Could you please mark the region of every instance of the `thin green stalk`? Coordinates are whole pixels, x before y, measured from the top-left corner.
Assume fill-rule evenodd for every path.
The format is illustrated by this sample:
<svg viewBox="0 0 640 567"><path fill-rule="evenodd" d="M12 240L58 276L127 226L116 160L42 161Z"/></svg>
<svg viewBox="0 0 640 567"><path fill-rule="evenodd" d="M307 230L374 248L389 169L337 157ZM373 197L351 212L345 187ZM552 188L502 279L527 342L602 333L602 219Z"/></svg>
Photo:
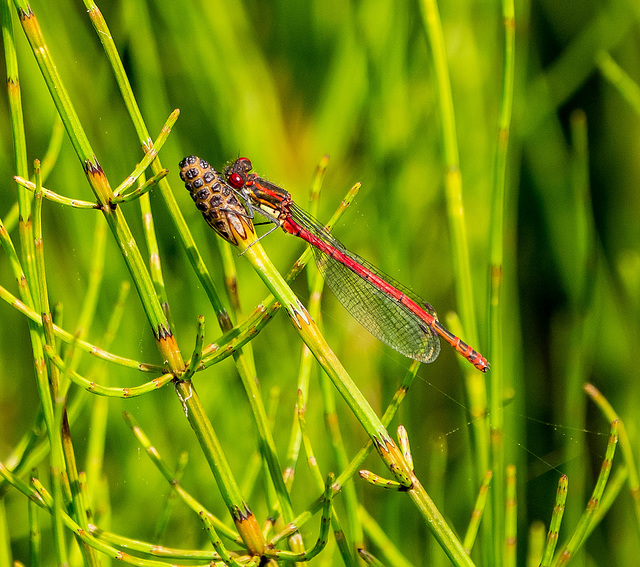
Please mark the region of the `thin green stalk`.
<svg viewBox="0 0 640 567"><path fill-rule="evenodd" d="M77 339L86 337L92 325L97 307L104 274L104 269L107 238L107 225L101 217L96 215L93 239L91 246L92 251L88 283L83 298L82 305L76 326L75 337ZM79 349L77 355L71 362L70 367L71 370L76 370L79 364L81 352Z"/></svg>
<svg viewBox="0 0 640 567"><path fill-rule="evenodd" d="M142 142L144 151L145 151L143 159L137 164L133 171L114 191L115 197L121 197L125 191L133 185L145 172L149 166L157 162L159 159L158 155L168 138L168 137L180 114L179 109L175 109L169 116L162 127L160 132L155 141L152 141L148 135ZM158 167L152 179L156 177L158 181L162 178L161 173L167 170Z"/></svg>
<svg viewBox="0 0 640 567"><path fill-rule="evenodd" d="M361 559L366 562L367 565L371 565L374 567L385 567L385 565L380 561L371 553L364 549L359 549L358 552Z"/></svg>
<svg viewBox="0 0 640 567"><path fill-rule="evenodd" d="M87 479L88 501L92 510L103 510L109 506L101 497L104 492L98 489L104 482L104 473L103 468L107 430L109 404L107 400L98 396L93 399L85 468ZM126 300L130 290L130 285L127 281L120 285L119 293L110 315L105 332L101 341L104 346L109 348L120 326L124 312ZM99 382L109 381L108 373L103 365L95 361L88 374Z"/></svg>
<svg viewBox="0 0 640 567"><path fill-rule="evenodd" d="M161 511L156 523L153 540L157 542L162 541L172 515L178 502L175 490L169 489L166 493L161 507ZM182 480L189 461L189 453L183 450L178 457L175 471L173 477L179 485Z"/></svg>
<svg viewBox="0 0 640 567"><path fill-rule="evenodd" d="M290 490L294 480L295 472L300 452L300 448L302 441L302 434L298 415L299 411L299 407L294 413L294 417L289 438L285 461L285 466L283 472L283 482L287 490ZM301 353L301 358L298 372L297 387L299 402L304 404L308 398L308 390L310 375L312 367L312 357L309 351L303 346ZM270 517L275 518L279 508L279 504L275 507L270 507ZM289 517L289 522L293 519Z"/></svg>
<svg viewBox="0 0 640 567"><path fill-rule="evenodd" d="M11 539L7 521L6 501L4 498L0 498L0 564L5 565L13 565L13 561L10 543ZM32 553L32 565L35 567L39 567L40 563L40 556ZM34 525L30 517L30 527ZM30 536L30 546L32 544L32 540ZM31 536L35 536L35 533L29 535ZM29 509L31 513L31 506ZM39 536L39 531L37 533Z"/></svg>
<svg viewBox="0 0 640 567"><path fill-rule="evenodd" d="M158 183L161 180L169 173L169 169L164 169L145 181L141 179L138 187L134 191L114 197L113 203L117 204L128 203L140 198L141 203L148 199L148 194Z"/></svg>
<svg viewBox="0 0 640 567"><path fill-rule="evenodd" d="M236 351L234 357L242 383L247 395L258 431L261 450L268 467L269 474L274 485L285 523L292 521L294 517L293 507L283 477L283 470L279 462L275 442L269 426L269 422L255 375L248 366L249 362L248 357L242 355ZM304 552L304 546L299 534L294 534L290 542L292 550L300 553Z"/></svg>
<svg viewBox="0 0 640 567"><path fill-rule="evenodd" d="M168 321L173 326L167 294L162 271L160 253L156 236L149 194L145 193L141 197L139 201L143 222L145 237L149 253L149 258L150 274L153 281L156 292Z"/></svg>
<svg viewBox="0 0 640 567"><path fill-rule="evenodd" d="M445 169L445 189L448 217L452 243L453 263L456 285L456 294L464 330L463 336L468 344L478 345L478 335L472 285L462 191L462 176L460 168L454 109L443 32L436 0L421 0L421 9L432 59L439 112L442 125L442 134ZM489 463L489 433L487 419L476 419L474 423L477 474L479 478L491 467ZM479 417L485 415L481 407L486 405L486 384L482 375L470 369L465 372L466 388L469 394L472 415ZM480 400L479 408L474 405L474 400ZM478 392L484 392L484 396L478 396Z"/></svg>
<svg viewBox="0 0 640 567"><path fill-rule="evenodd" d="M203 350L203 359L201 363L201 368L203 369L218 363L234 353L238 349L251 340L262 330L280 308L276 301L273 297L269 297L262 303L257 306L253 311L244 321L223 334L218 340L206 346Z"/></svg>
<svg viewBox="0 0 640 567"><path fill-rule="evenodd" d="M51 201L62 205L69 206L73 208L94 210L98 207L95 202L86 201L65 197L49 189L42 187L40 190L45 198ZM19 176L13 176L16 183L25 189L32 192L36 192L36 184Z"/></svg>
<svg viewBox="0 0 640 567"><path fill-rule="evenodd" d="M609 511L619 495L624 485L628 479L628 472L627 467L623 466L618 468L613 476L609 479L603 495L598 506L594 512L587 530L585 534L585 540L595 530Z"/></svg>
<svg viewBox="0 0 640 567"><path fill-rule="evenodd" d="M281 551L274 548L266 550L265 557L270 557L277 560L300 561L309 561L323 550L327 543L331 517L333 494L332 488L334 477L331 472L327 478L323 498L323 507L319 533L315 546L309 550L298 553Z"/></svg>
<svg viewBox="0 0 640 567"><path fill-rule="evenodd" d="M406 559L402 553L394 544L385 532L375 520L362 505L358 510L359 517L365 532L372 542L378 548L389 564L398 567L411 567L412 564Z"/></svg>
<svg viewBox="0 0 640 567"><path fill-rule="evenodd" d="M319 378L322 397L325 426L328 432L335 461L337 465L337 470L340 474L348 468L349 462L340 427L334 392L330 382L323 372ZM350 538L351 548L355 550L364 546L365 542L363 528L360 522L358 514L359 503L354 480L351 478L344 481L341 485Z"/></svg>
<svg viewBox="0 0 640 567"><path fill-rule="evenodd" d="M381 488L395 492L400 492L406 489L406 487L398 482L376 474L368 470L364 469L359 471L359 474L362 479L375 487Z"/></svg>
<svg viewBox="0 0 640 567"><path fill-rule="evenodd" d="M183 405L184 412L200 443L201 448L213 473L226 505L245 544L252 554L262 555L266 544L256 519L241 494L235 478L224 455L219 441L191 381L180 381L175 384L177 393Z"/></svg>
<svg viewBox="0 0 640 567"><path fill-rule="evenodd" d="M568 476L562 475L559 480L554 507L542 558L540 562L540 567L550 567L558 541L559 531L564 513L568 489Z"/></svg>
<svg viewBox="0 0 640 567"><path fill-rule="evenodd" d="M287 448L285 466L283 477L287 488L290 489L293 483L301 447L302 441L302 434L298 417L297 418L298 410L294 414L294 418ZM300 363L298 371L297 388L302 403L305 404L308 398L310 377L313 361L313 356L307 347L303 345L301 350Z"/></svg>
<svg viewBox="0 0 640 567"><path fill-rule="evenodd" d="M260 452L257 450L252 454L244 468L242 482L240 486L242 493L246 495L247 498L251 498L257 485L263 462ZM282 476L286 479L286 469Z"/></svg>
<svg viewBox="0 0 640 567"><path fill-rule="evenodd" d="M593 517L596 510L599 507L611 470L612 463L618 441L619 420L612 421L609 439L604 459L602 463L600 473L597 480L590 499L585 510L576 527L573 534L568 542L553 563L554 567L562 567L567 564L570 560L583 545L587 534L593 522Z"/></svg>
<svg viewBox="0 0 640 567"><path fill-rule="evenodd" d="M51 393L47 390L45 395L53 397L53 419L48 430L51 449L51 460L50 477L53 495L53 533L56 556L59 564L65 566L68 562L68 558L62 514L66 507L66 503L63 496L63 482L67 478L61 434L62 428L62 419L65 393L61 391L60 372L53 365L49 365L49 375L51 386ZM39 300L45 344L51 348L55 347L55 337L53 331L51 313L49 308L48 293L44 262L41 216L43 196L40 187L39 163L36 159L35 168L36 190L33 210L34 218L35 258L36 262L37 284L39 292Z"/></svg>
<svg viewBox="0 0 640 567"><path fill-rule="evenodd" d="M124 549L152 556L159 557L165 560L215 561L219 561L220 557L217 552L209 550L192 550L180 549L157 545L157 544L137 539L133 539L126 537L92 526L91 533L95 538L110 545L120 549Z"/></svg>
<svg viewBox="0 0 640 567"><path fill-rule="evenodd" d="M526 563L526 567L540 567L541 563L540 562L543 552L545 541L545 524L541 521L537 520L532 522L529 528Z"/></svg>
<svg viewBox="0 0 640 567"><path fill-rule="evenodd" d="M253 350L249 341L248 348L235 350L233 354L240 377L254 412L255 418L258 424L258 429L261 440L261 449L276 488L278 499L284 501L284 512L286 521L291 520L293 515L292 509L282 475L282 471L276 457L275 445L270 428L267 423L266 414L255 378L257 374L253 354ZM231 247L226 243L217 241L222 261L225 285L234 316L236 320L242 313L238 291L235 263ZM298 546L298 550L302 550L302 542L300 542Z"/></svg>
<svg viewBox="0 0 640 567"><path fill-rule="evenodd" d="M506 567L515 567L517 556L517 522L516 469L514 465L509 465L506 469L506 493L505 510L504 557L503 562Z"/></svg>
<svg viewBox="0 0 640 567"><path fill-rule="evenodd" d="M629 104L636 114L640 117L640 87L615 61L608 52L603 51L598 54L596 58L596 63L602 74L618 91Z"/></svg>
<svg viewBox="0 0 640 567"><path fill-rule="evenodd" d="M134 191L121 197L124 203L140 197L139 203L142 215L145 237L149 253L150 274L167 320L173 326L170 309L162 272L159 249L155 231L150 199L148 191L159 183L169 171L165 169L158 172ZM146 150L145 155L139 167L141 171L154 161L160 151L179 115L179 110L174 110L164 125L158 138ZM119 195L125 190L124 186L115 190L115 194ZM132 180L136 177L131 175Z"/></svg>
<svg viewBox="0 0 640 567"><path fill-rule="evenodd" d="M441 434L429 439L428 463L426 469L425 483L428 487L434 501L439 502L442 508L447 501L447 493L445 488L445 484L447 480L447 470L449 453L448 440L447 436ZM426 550L428 554L428 562L433 567L448 567L449 562L447 557L443 554L441 549L433 545L429 545ZM468 555L470 555L464 540L462 540L463 545Z"/></svg>
<svg viewBox="0 0 640 567"><path fill-rule="evenodd" d="M479 490L472 514L472 516L463 541L464 547L467 553L470 555L474 545L488 498L488 494L492 481L493 474L492 471L487 471Z"/></svg>
<svg viewBox="0 0 640 567"><path fill-rule="evenodd" d="M40 528L40 521L38 515L38 508L33 500L28 500L29 533L29 541L30 563L31 567L40 567L42 564L42 552L41 550L42 536ZM37 472L33 470L32 476L37 478Z"/></svg>
<svg viewBox="0 0 640 567"><path fill-rule="evenodd" d="M242 311L238 289L237 273L235 265L235 255L231 246L226 243L217 247L221 258L224 277L225 288L235 319L242 317Z"/></svg>
<svg viewBox="0 0 640 567"><path fill-rule="evenodd" d="M27 151L18 64L10 0L4 0L0 3L1 9L3 41L7 75L7 86L10 118L14 151L15 174L25 177L28 177L28 170ZM31 215L32 197L22 190L18 188L19 224L20 242L22 257L27 277L27 285L35 285L36 278L35 269L33 232L31 222Z"/></svg>
<svg viewBox="0 0 640 567"><path fill-rule="evenodd" d="M182 380L191 380L199 366L202 359L202 350L205 332L205 319L203 315L198 316L194 350L191 357L188 362L186 371L181 377Z"/></svg>
<svg viewBox="0 0 640 567"><path fill-rule="evenodd" d="M42 417L49 439L49 447L53 446L54 441L52 436L54 417L53 404L49 387L49 379L44 356L41 324L43 319L33 309L29 309L33 316L28 322L30 338L32 347L37 389L41 405ZM11 267L17 282L19 291L25 303L20 302L12 296L14 304L21 304L26 310L28 306L33 307L34 303L13 244L0 218L0 242L10 262ZM0 287L0 295L8 294L4 288ZM20 464L25 464L27 455L23 455ZM29 438L34 441L37 435L35 434Z"/></svg>
<svg viewBox="0 0 640 567"><path fill-rule="evenodd" d="M491 448L483 444L490 441L488 432L489 426L489 410L486 386L486 382L481 374L476 371L469 371L469 363L461 357L457 357L459 365L465 374L466 380L465 384L472 427L476 437L476 442L487 451ZM465 336L461 321L456 312L447 312L446 317L446 324L448 329L458 336ZM494 527L485 525L490 523L493 516L491 505L485 511L485 521L482 525L484 535L486 528L490 533ZM484 452L478 448L477 452L480 457ZM498 436L502 432L496 431L491 434ZM477 470L484 475L487 469L483 471ZM501 440L495 442L501 445ZM476 468L480 465L476 462Z"/></svg>
<svg viewBox="0 0 640 567"><path fill-rule="evenodd" d="M26 141L24 127L24 118L22 105L18 63L15 41L11 4L9 0L3 0L0 4L0 14L2 18L2 30L3 44L7 76L7 87L12 137L14 144L14 159L16 172L21 175L28 175L28 165L26 151ZM21 214L25 214L25 218L30 218L30 201L25 199L26 195L19 192L18 196L20 203Z"/></svg>
<svg viewBox="0 0 640 567"><path fill-rule="evenodd" d="M88 530L89 526L90 508L87 498L86 492L83 488L77 468L77 463L71 437L70 429L66 411L66 407L62 407L62 426L61 430L68 480L71 490L72 499L71 501L74 519L84 530ZM85 566L90 567L90 566L97 567L101 564L95 553L95 550L79 539L78 541L82 554Z"/></svg>
<svg viewBox="0 0 640 567"><path fill-rule="evenodd" d="M52 128L52 132L47 149L41 160L41 171L42 183L44 184L57 161L64 137L64 126L60 117L56 115Z"/></svg>
<svg viewBox="0 0 640 567"><path fill-rule="evenodd" d="M478 344L477 335L476 315L474 306L462 193L462 178L460 168L454 109L443 33L440 18L435 0L422 0L421 5L423 17L431 52L439 112L442 123L442 137L445 166L445 186L454 260L454 267L457 285L457 296L466 336L471 344Z"/></svg>
<svg viewBox="0 0 640 567"><path fill-rule="evenodd" d="M628 473L628 481L630 493L633 499L637 526L640 530L640 478L634 456L634 452L623 421L619 417L615 410L608 401L593 384L588 383L583 386L585 391L602 412L609 422L619 421L618 433L622 454Z"/></svg>
<svg viewBox="0 0 640 567"><path fill-rule="evenodd" d="M313 447L313 445L306 426L306 407L302 391L298 389L297 416L299 425L299 429L304 446L308 465L312 473L313 478L316 484L316 490L323 490L323 479ZM348 546L340 519L334 508L331 509L331 522L336 541L344 563L348 566L355 565L356 560L352 553L353 546ZM325 490L325 498L327 495Z"/></svg>
<svg viewBox="0 0 640 567"><path fill-rule="evenodd" d="M8 260L15 279L16 281L19 293L25 305L29 307L34 315L32 322L40 321L40 316L34 311L36 304L30 289L28 286L25 274L22 268L22 265L10 236L7 231L1 219L0 220L0 243ZM15 297L11 295L12 299L17 301Z"/></svg>
<svg viewBox="0 0 640 567"><path fill-rule="evenodd" d="M495 475L491 493L490 522L484 522L484 530L488 541L493 541L493 555L499 566L503 552L502 538L505 528L505 495L504 414L504 370L503 316L504 242L505 197L507 182L507 171L514 91L515 63L515 14L513 0L503 0L501 4L504 28L502 87L498 121L497 144L494 161L493 183L490 212L490 241L489 324L488 349L492 366L490 375L491 455L491 469Z"/></svg>

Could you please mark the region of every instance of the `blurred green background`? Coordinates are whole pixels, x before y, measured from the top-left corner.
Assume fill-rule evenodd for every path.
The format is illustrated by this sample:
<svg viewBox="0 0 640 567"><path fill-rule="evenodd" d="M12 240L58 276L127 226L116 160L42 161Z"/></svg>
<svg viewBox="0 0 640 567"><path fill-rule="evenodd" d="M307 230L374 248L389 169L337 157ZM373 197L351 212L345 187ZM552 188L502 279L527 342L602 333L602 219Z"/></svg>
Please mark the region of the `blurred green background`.
<svg viewBox="0 0 640 567"><path fill-rule="evenodd" d="M344 244L426 298L443 318L457 307L443 180L442 134L429 50L419 3L408 1L307 2L159 1L100 2L152 137L156 136L171 110L179 107L182 114L160 156L182 210L217 283L223 289L217 238L196 210L178 177L177 164L185 155L197 154L218 169L234 158L248 155L259 173L286 188L303 207L321 156L331 155L317 217L326 220L355 181L363 182L359 196L333 231ZM603 457L609 426L580 389L589 380L604 393L626 424L633 448L637 448L640 408L637 353L640 307L640 165L639 154L640 10L636 2L554 2L516 3L516 79L506 187L503 308L507 462L518 465L518 556L524 566L528 529L534 521L549 522L559 474L569 473L568 510L560 536L571 533L591 491ZM490 211L503 65L503 23L499 3L464 1L439 5L451 78L479 336L478 350L487 354ZM131 412L171 464L182 450L191 455L183 484L212 510L227 518L218 491L171 387L134 400L109 400L104 469L111 505L109 525L120 534L151 540L166 486L123 422L121 411ZM422 367L399 416L409 431L417 474L456 530L464 533L478 488L472 461L470 417L458 357L446 344L436 363ZM115 187L143 156L101 46L81 3L35 1L31 4L101 166ZM50 299L64 304L64 327L73 332L87 283L96 213L45 202L43 223ZM375 340L327 293L323 303L323 321L328 341L376 410L384 409L410 362ZM26 320L5 303L0 312L0 461L36 419L38 403ZM213 310L189 265L161 201L151 197L176 338L186 357L192 351L197 314L207 316L207 343L219 337ZM195 376L195 382L238 478L257 449L254 425L231 359ZM283 460L294 410L301 341L281 313L252 341L263 394L280 389L274 433ZM356 481L359 497L387 534L413 564L448 564L407 499ZM586 565L626 565L640 550L631 497L626 487L575 563ZM45 155L55 120L55 109L18 22L15 18L29 160ZM146 362L162 363L134 291L111 351ZM66 137L46 187L68 197L93 199L79 161ZM110 238L98 309L88 340L98 343L127 270ZM0 214L4 219L16 201L13 152L6 94L0 106ZM179 505L162 544L196 548L207 541L196 518ZM317 387L313 386L307 415L322 472L335 471ZM26 561L27 531L25 500L12 492L6 497L15 557ZM283 273L304 249L298 240L277 230L262 243ZM237 260L239 291L246 314L268 293L242 257ZM93 397L74 388L70 395L88 398L72 429L79 463L83 464ZM350 456L367 438L340 400L338 410ZM301 460L293 492L294 504L302 509L316 496ZM625 93L602 74L610 62L605 51L636 83ZM131 387L149 378L108 364L109 384ZM125 205L124 212L144 252L139 206ZM583 171L576 130L586 119L588 172ZM0 284L16 294L14 277L4 255L0 261ZM248 499L261 522L267 514L261 486ZM302 533L312 542L318 526L313 520ZM301 277L294 289L306 300L306 284ZM329 564L338 556L331 551L315 560ZM374 455L365 466L383 474Z"/></svg>

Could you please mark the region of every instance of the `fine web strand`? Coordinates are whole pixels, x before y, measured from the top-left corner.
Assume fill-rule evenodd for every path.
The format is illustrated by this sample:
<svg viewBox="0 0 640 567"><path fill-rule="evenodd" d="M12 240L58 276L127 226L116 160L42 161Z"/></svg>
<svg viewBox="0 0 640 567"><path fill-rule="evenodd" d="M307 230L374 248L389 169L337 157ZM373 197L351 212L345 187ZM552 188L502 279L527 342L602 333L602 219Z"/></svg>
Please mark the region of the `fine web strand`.
<svg viewBox="0 0 640 567"><path fill-rule="evenodd" d="M539 476L545 472L553 471L563 475L565 471L562 464L577 457L578 453L586 451L598 460L604 459L604 453L585 446L582 442L575 439L574 434L583 433L599 438L606 438L610 435L608 431L602 431L585 428L576 428L553 422L546 421L530 417L517 411L517 418L536 424L547 427L560 435L566 442L566 447L564 451L547 453L555 458L546 458L515 437L503 431L504 438L540 464L534 476ZM420 375L418 379L463 411L467 417L466 422L441 434L445 438L457 435L484 417L473 417L471 409L460 400L443 390L432 382ZM506 413L514 410L507 405L504 409ZM491 420L491 412L487 414L489 421L489 427L492 427ZM530 470L533 466L533 460L528 466ZM557 456L563 456L559 462Z"/></svg>

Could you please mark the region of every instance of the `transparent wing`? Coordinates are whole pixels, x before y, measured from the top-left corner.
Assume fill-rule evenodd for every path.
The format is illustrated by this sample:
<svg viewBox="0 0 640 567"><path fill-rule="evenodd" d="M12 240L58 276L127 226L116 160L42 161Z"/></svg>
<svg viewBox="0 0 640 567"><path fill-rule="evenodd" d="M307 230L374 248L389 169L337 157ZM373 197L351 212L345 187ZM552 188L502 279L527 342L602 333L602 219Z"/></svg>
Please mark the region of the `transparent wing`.
<svg viewBox="0 0 640 567"><path fill-rule="evenodd" d="M391 296L370 280L361 276L348 265L319 249L313 245L313 250L318 267L323 274L329 287L340 302L355 319L374 336L407 357L426 363L433 362L440 352L440 343L437 333L415 313L399 300ZM399 283L362 258L347 250L329 231L322 229L316 220L293 204L290 211L293 219L304 229L323 240L332 248L338 251L343 259L363 266L367 271L383 279L436 319L437 315L431 306Z"/></svg>

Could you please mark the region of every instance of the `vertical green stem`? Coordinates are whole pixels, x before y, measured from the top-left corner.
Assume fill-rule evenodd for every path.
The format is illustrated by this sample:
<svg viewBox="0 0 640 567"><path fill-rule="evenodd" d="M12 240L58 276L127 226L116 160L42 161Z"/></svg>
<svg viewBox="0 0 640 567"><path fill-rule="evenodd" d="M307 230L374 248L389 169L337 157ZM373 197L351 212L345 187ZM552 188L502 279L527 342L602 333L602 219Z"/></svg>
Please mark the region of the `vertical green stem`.
<svg viewBox="0 0 640 567"><path fill-rule="evenodd" d="M506 484L505 517L504 550L503 564L507 567L516 567L517 538L517 502L516 479L516 467L510 464L506 469Z"/></svg>
<svg viewBox="0 0 640 567"><path fill-rule="evenodd" d="M0 498L0 565L14 565L13 561L10 543L11 539L8 527L6 506L5 505L6 501L5 498ZM34 557L32 556L34 567L39 567L39 561L40 557L39 554ZM30 514L35 505L30 502L29 505ZM30 545L35 540L30 537ZM35 522L30 522L30 525L34 525ZM37 535L39 536L39 531Z"/></svg>
<svg viewBox="0 0 640 567"><path fill-rule="evenodd" d="M50 363L49 368L51 391L48 383L42 394L53 399L52 421L48 425L48 429L51 451L51 461L50 476L54 503L53 516L53 538L57 558L60 565L68 565L68 559L64 528L63 512L66 508L62 487L62 479L66 474L61 437L62 411L63 404L59 403L60 389L60 377L59 370ZM35 231L34 229L37 275L37 280L39 291L39 299L45 343L50 346L56 343L53 333L51 315L49 308L47 287L44 269L44 258L42 248L41 215L42 201L43 197L40 191L39 170L39 164L36 163L36 189L34 211Z"/></svg>
<svg viewBox="0 0 640 567"><path fill-rule="evenodd" d="M502 91L498 124L497 149L495 155L491 211L489 307L489 354L492 365L490 377L491 389L490 405L491 421L491 467L494 477L491 494L490 522L485 522L484 531L487 541L493 541L493 557L497 565L501 564L504 551L503 538L505 526L505 474L503 402L505 398L504 392L503 335L503 302L502 295L504 271L504 230L505 196L508 156L513 99L515 63L515 20L513 0L502 0L502 12L504 27Z"/></svg>
<svg viewBox="0 0 640 567"><path fill-rule="evenodd" d="M478 345L478 336L472 286L466 228L462 195L462 182L453 103L443 33L436 0L421 0L421 8L431 52L442 128L443 147L445 166L445 187L448 217L451 236L457 299L464 330L465 341L473 345ZM468 370L465 375L467 393L474 424L478 483L489 468L489 444L488 433L486 391L484 376L472 370Z"/></svg>
<svg viewBox="0 0 640 567"><path fill-rule="evenodd" d="M467 237L462 194L462 177L460 169L458 144L456 131L455 118L444 39L436 0L422 0L421 5L431 51L439 106L439 112L442 123L442 133L445 167L445 185L449 220L454 258L454 269L458 286L457 296L466 337L470 344L478 344L476 319L471 280Z"/></svg>
<svg viewBox="0 0 640 567"><path fill-rule="evenodd" d="M175 384L177 393L184 405L184 411L199 441L202 449L219 486L222 496L243 539L250 551L255 554L262 554L265 547L265 542L260 530L257 520L242 497L238 486L226 460L221 446L201 403L195 392L192 381L180 381Z"/></svg>
<svg viewBox="0 0 640 567"><path fill-rule="evenodd" d="M7 73L7 85L11 127L14 146L14 160L16 174L28 179L28 169L26 143L19 74L12 15L9 0L2 0L0 3L2 15L2 28L4 49ZM27 276L28 285L34 285L35 279L35 269L33 231L31 221L31 214L32 196L21 187L18 187L19 220L20 242L24 268Z"/></svg>

